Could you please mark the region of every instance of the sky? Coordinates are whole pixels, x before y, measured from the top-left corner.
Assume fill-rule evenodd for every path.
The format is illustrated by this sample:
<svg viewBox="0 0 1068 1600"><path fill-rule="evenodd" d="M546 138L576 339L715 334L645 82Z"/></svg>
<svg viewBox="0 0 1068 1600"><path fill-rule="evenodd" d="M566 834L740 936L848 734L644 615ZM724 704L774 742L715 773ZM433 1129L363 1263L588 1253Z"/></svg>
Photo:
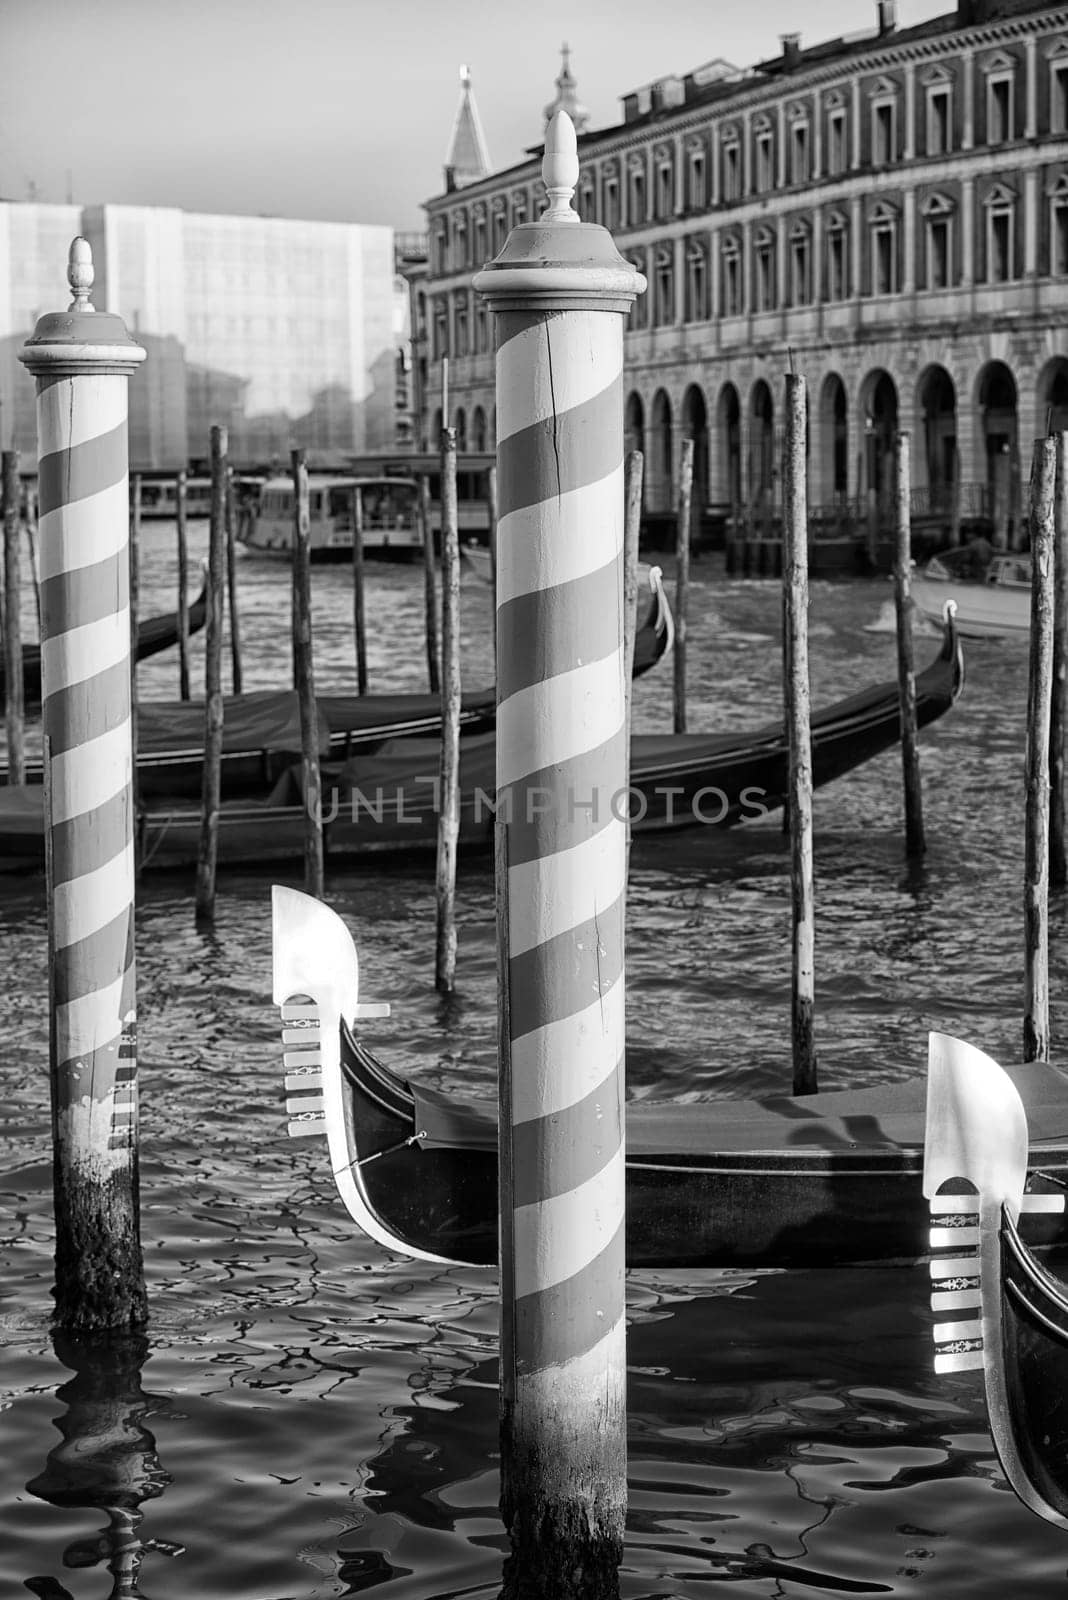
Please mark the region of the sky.
<svg viewBox="0 0 1068 1600"><path fill-rule="evenodd" d="M458 101L460 64L468 65L494 169L511 166L542 138L542 109L554 96L562 41L570 44L572 68L593 129L621 121L621 95L668 73L682 74L719 57L741 68L780 54L780 34L801 31L802 46L875 26L876 0L764 0L750 5L713 0L273 0L0 0L0 198L175 206L188 210L385 224L404 231L425 227L421 203L443 189L442 170ZM955 9L953 0L897 0L898 27L908 27Z"/></svg>

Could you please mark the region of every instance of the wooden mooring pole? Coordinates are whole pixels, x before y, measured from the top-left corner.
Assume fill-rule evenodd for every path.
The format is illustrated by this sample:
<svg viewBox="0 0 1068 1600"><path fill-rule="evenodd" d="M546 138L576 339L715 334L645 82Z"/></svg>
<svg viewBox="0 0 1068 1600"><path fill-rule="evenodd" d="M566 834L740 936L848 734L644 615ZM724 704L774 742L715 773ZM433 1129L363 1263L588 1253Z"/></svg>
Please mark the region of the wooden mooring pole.
<svg viewBox="0 0 1068 1600"><path fill-rule="evenodd" d="M243 682L241 636L237 579L236 544L236 495L232 465L228 463L226 471L225 490L225 529L227 588L230 632L232 693L240 696Z"/></svg>
<svg viewBox="0 0 1068 1600"><path fill-rule="evenodd" d="M178 628L179 684L180 699L187 702L190 697L189 648L190 637L188 587L187 496L187 472L181 468L176 475L176 524L178 587L177 606Z"/></svg>
<svg viewBox="0 0 1068 1600"><path fill-rule="evenodd" d="M550 206L535 223L518 227L474 284L496 314L499 518L497 727L501 1286L501 1509L512 1547L504 1569L503 1599L602 1600L616 1596L626 1505L626 1428L623 1121L625 824L616 801L627 781L622 612L623 494L622 323L644 281L619 255L605 229L581 223L570 202L579 176L575 132L567 113L557 112L547 129L542 171Z"/></svg>
<svg viewBox="0 0 1068 1600"><path fill-rule="evenodd" d="M224 616L225 562L225 478L228 448L227 428L215 424L210 431L211 495L209 526L208 584L205 649L205 731L202 782L201 825L195 887L195 916L198 923L214 921L219 820L221 797L221 763L224 726L224 706L222 688L222 659Z"/></svg>
<svg viewBox="0 0 1068 1600"><path fill-rule="evenodd" d="M353 539L352 560L354 637L357 683L357 693L362 696L367 693L368 685L366 639L364 551L363 546L363 501L362 490L357 484L352 491L352 521Z"/></svg>
<svg viewBox="0 0 1068 1600"><path fill-rule="evenodd" d="M429 688L431 694L438 694L440 689L439 666L438 609L436 588L434 543L430 509L429 480L425 474L420 477L418 506L424 561L425 628ZM447 430L443 427L442 443Z"/></svg>
<svg viewBox="0 0 1068 1600"><path fill-rule="evenodd" d="M4 583L3 620L6 737L7 743L7 781L9 785L22 785L25 781L24 719L24 690L20 612L20 567L19 552L20 492L17 452L10 450L2 453L3 566Z"/></svg>
<svg viewBox="0 0 1068 1600"><path fill-rule="evenodd" d="M1027 727L1024 896L1024 930L1025 934L1023 1048L1023 1061L1049 1061L1048 897L1049 877L1049 759L1053 665L1055 441L1051 438L1034 441L1029 507L1032 579Z"/></svg>
<svg viewBox="0 0 1068 1600"><path fill-rule="evenodd" d="M318 714L314 683L313 640L311 613L310 505L308 473L303 448L290 452L295 491L295 508L293 562L293 634L295 687L299 698L302 750L302 787L304 811L304 850L305 890L309 894L322 899L325 887L322 791L319 757Z"/></svg>
<svg viewBox="0 0 1068 1600"><path fill-rule="evenodd" d="M139 619L139 570L142 512L142 482L140 473L135 473L132 478L131 491L129 552L129 617L130 639L132 782L136 818L139 812L139 784L137 763L138 741L138 697L137 674Z"/></svg>
<svg viewBox="0 0 1068 1600"><path fill-rule="evenodd" d="M1066 835L1066 719L1068 715L1068 433L1062 432L1055 435L1056 466L1054 512L1054 616L1050 748L1050 886L1062 890L1068 883L1068 839Z"/></svg>
<svg viewBox="0 0 1068 1600"><path fill-rule="evenodd" d="M498 514L497 469L492 465L487 472L488 544L490 563L492 601L492 637L494 662L496 661L497 647L496 631L497 627L496 592L497 570L497 534Z"/></svg>
<svg viewBox="0 0 1068 1600"><path fill-rule="evenodd" d="M55 1216L55 1324L72 1332L139 1327L148 1319L138 1209L134 828L130 702L128 377L146 357L117 315L94 311L89 299L93 278L91 246L80 237L71 244L67 276L74 296L68 311L43 315L19 357L36 380L41 528L43 735L50 1000L50 1058ZM114 595L114 606L101 616L100 595Z"/></svg>
<svg viewBox="0 0 1068 1600"><path fill-rule="evenodd" d="M792 949L791 1027L794 1095L817 1092L818 1074L814 1032L814 884L810 707L808 652L808 565L806 451L807 401L804 377L790 372L786 377L786 424L784 498L784 572L787 685L787 725L789 752L789 812L791 847Z"/></svg>
<svg viewBox="0 0 1068 1600"><path fill-rule="evenodd" d="M41 636L41 605L38 548L38 523L37 490L36 482L32 481L26 484L24 493L25 525L26 543L34 595L35 612L39 639Z"/></svg>
<svg viewBox="0 0 1068 1600"><path fill-rule="evenodd" d="M460 814L460 721L461 697L460 646L460 566L457 491L456 431L445 427L442 434L441 475L442 722L440 768L440 798L437 827L436 890L436 946L435 985L439 992L448 994L454 991L457 953L456 907L456 877Z"/></svg>
<svg viewBox="0 0 1068 1600"><path fill-rule="evenodd" d="M674 733L684 733L687 727L686 684L687 619L690 563L694 442L691 438L682 440L680 467L680 480L676 534L676 556L677 560L674 645L673 649Z"/></svg>
<svg viewBox="0 0 1068 1600"><path fill-rule="evenodd" d="M911 440L908 432L898 432L895 441L895 492L896 558L894 571L897 651L905 816L906 856L911 859L922 856L926 849L923 816L912 625L911 579Z"/></svg>

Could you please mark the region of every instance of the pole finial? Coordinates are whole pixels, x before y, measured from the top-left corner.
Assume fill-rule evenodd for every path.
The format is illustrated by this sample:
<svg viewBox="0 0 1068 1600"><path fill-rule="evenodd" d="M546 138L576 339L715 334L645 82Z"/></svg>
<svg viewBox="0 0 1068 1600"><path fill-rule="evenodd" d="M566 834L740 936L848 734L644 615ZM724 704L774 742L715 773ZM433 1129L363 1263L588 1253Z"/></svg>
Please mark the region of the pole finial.
<svg viewBox="0 0 1068 1600"><path fill-rule="evenodd" d="M72 241L69 252L67 273L68 281L74 296L69 310L92 314L95 309L89 301L89 297L95 278L90 241L80 236Z"/></svg>
<svg viewBox="0 0 1068 1600"><path fill-rule="evenodd" d="M580 222L571 202L578 181L579 169L576 132L571 119L565 111L560 110L555 113L547 127L542 165L542 178L546 188L549 204L541 220L556 222Z"/></svg>

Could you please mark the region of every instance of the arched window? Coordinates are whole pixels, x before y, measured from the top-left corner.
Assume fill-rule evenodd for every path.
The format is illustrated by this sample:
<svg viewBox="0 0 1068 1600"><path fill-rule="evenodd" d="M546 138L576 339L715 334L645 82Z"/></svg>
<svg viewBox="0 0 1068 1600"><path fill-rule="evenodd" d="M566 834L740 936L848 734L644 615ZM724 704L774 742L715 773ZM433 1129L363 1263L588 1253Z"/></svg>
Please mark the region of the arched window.
<svg viewBox="0 0 1068 1600"><path fill-rule="evenodd" d="M1049 271L1052 276L1068 277L1068 173L1062 173L1049 188L1050 218L1050 256Z"/></svg>
<svg viewBox="0 0 1068 1600"><path fill-rule="evenodd" d="M655 213L658 220L669 220L674 214L674 157L671 147L665 146L657 149L655 159L656 189Z"/></svg>
<svg viewBox="0 0 1068 1600"><path fill-rule="evenodd" d="M945 68L936 65L923 78L925 94L925 150L928 158L949 154L953 148L953 84L951 76Z"/></svg>
<svg viewBox="0 0 1068 1600"><path fill-rule="evenodd" d="M899 283L898 254L898 219L896 211L885 202L879 202L872 211L869 224L870 242L870 278L869 291L874 297L898 293Z"/></svg>
<svg viewBox="0 0 1068 1600"><path fill-rule="evenodd" d="M986 212L986 282L991 283L1006 282L1016 277L1015 258L1016 193L1008 185L999 183L991 188L984 201Z"/></svg>
<svg viewBox="0 0 1068 1600"><path fill-rule="evenodd" d="M924 254L925 284L928 289L940 289L950 287L955 280L954 251L954 205L945 195L937 194L928 198L922 208L924 220Z"/></svg>
<svg viewBox="0 0 1068 1600"><path fill-rule="evenodd" d="M721 316L734 317L743 313L742 255L740 242L736 234L728 234L724 239L721 250Z"/></svg>
<svg viewBox="0 0 1068 1600"><path fill-rule="evenodd" d="M708 265L707 248L703 240L694 238L687 241L685 257L686 266L685 307L685 321L690 322L707 320L710 314L708 299Z"/></svg>
<svg viewBox="0 0 1068 1600"><path fill-rule="evenodd" d="M884 167L896 162L898 154L898 84L891 78L880 78L870 94L870 126L871 162L873 166Z"/></svg>
<svg viewBox="0 0 1068 1600"><path fill-rule="evenodd" d="M657 325L670 325L675 319L674 252L673 245L667 244L656 249L654 261L654 293L655 299L654 318Z"/></svg>
<svg viewBox="0 0 1068 1600"><path fill-rule="evenodd" d="M706 153L703 141L695 138L688 142L686 149L686 200L690 211L703 210L708 204L707 185L707 168Z"/></svg>
<svg viewBox="0 0 1068 1600"><path fill-rule="evenodd" d="M790 250L790 304L794 306L807 306L813 301L811 247L811 231L808 222L800 218L791 229L789 240Z"/></svg>
<svg viewBox="0 0 1068 1600"><path fill-rule="evenodd" d="M776 257L776 237L769 227L760 227L754 236L754 290L755 310L759 312L774 310L777 304Z"/></svg>
<svg viewBox="0 0 1068 1600"><path fill-rule="evenodd" d="M829 302L840 302L850 298L850 272L849 227L848 220L842 212L834 211L828 217L826 229L826 297Z"/></svg>
<svg viewBox="0 0 1068 1600"><path fill-rule="evenodd" d="M645 293L637 295L632 304L627 325L629 329L642 329L648 326L649 318L649 298L651 290L649 285ZM645 251L636 250L628 258L629 264L637 271L646 276L647 270L647 263Z"/></svg>

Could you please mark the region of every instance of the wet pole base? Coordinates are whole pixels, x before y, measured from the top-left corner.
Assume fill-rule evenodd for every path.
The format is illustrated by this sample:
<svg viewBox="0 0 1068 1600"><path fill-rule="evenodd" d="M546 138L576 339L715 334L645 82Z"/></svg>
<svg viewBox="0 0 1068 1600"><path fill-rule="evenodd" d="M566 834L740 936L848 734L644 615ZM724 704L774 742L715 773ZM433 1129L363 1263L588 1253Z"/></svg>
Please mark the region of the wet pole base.
<svg viewBox="0 0 1068 1600"><path fill-rule="evenodd" d="M534 1419L527 1414L523 1428L514 1427L515 1411L505 1404L501 1421L501 1512L512 1550L505 1562L500 1600L618 1600L626 1511L626 1453L625 1410L622 1399L602 1414L573 1416L570 1427L559 1415Z"/></svg>
<svg viewBox="0 0 1068 1600"><path fill-rule="evenodd" d="M55 1191L56 1235L53 1327L72 1334L143 1328L148 1323L148 1302L144 1279L136 1187L131 1191L128 1174L101 1182L57 1183Z"/></svg>
<svg viewBox="0 0 1068 1600"><path fill-rule="evenodd" d="M505 1560L500 1600L619 1600L619 1569L623 1552L623 1514L606 1511L591 1524L584 1507L573 1502L547 1506L532 1494L529 1502L507 1526L512 1552Z"/></svg>

